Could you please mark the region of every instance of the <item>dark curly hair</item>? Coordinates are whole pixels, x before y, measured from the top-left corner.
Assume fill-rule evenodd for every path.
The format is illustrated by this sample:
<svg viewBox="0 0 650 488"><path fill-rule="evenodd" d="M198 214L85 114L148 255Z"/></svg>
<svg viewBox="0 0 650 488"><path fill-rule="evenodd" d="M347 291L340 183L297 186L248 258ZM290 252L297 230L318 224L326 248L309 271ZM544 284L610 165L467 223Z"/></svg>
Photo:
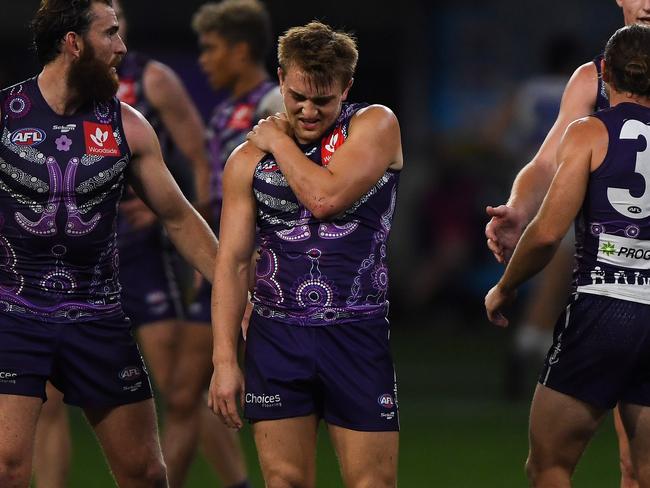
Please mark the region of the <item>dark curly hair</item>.
<svg viewBox="0 0 650 488"><path fill-rule="evenodd" d="M264 5L259 0L224 0L218 3L210 2L202 5L194 15L192 21L193 29L199 34L204 34L210 32L215 32L222 37L230 44L241 42L248 43L250 56L256 62L263 63L270 49L272 41L271 17Z"/></svg>
<svg viewBox="0 0 650 488"><path fill-rule="evenodd" d="M61 41L68 32L74 32L83 35L87 32L92 21L92 15L91 10L93 3L98 2L112 7L112 0L41 0L40 6L31 23L31 28L33 35L33 45L40 63L46 65L55 59L61 53Z"/></svg>

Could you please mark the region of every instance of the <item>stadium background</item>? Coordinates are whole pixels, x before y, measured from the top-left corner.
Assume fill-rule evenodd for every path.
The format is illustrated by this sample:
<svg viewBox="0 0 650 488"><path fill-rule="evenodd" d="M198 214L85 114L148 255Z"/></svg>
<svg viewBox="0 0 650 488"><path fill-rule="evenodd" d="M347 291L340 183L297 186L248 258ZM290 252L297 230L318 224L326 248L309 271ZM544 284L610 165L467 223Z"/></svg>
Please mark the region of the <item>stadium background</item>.
<svg viewBox="0 0 650 488"><path fill-rule="evenodd" d="M266 0L277 33L315 18L358 34L361 57L351 99L386 104L395 110L401 122L406 164L391 243L392 251L391 300L394 348L399 380L402 427L400 467L400 487L524 487L523 465L527 447L527 409L534 382L534 366L513 366L508 360L513 332L496 330L487 323L482 308L483 295L501 271L484 249L484 205L504 202L514 175L527 159L520 145L504 143L518 137L507 124L499 131L504 108L524 82L545 72L546 46L559 39L564 62L574 67L598 54L613 31L622 24L622 16L614 0L496 0L492 2L345 1L309 2L293 0ZM173 66L182 76L206 117L218 96L211 94L196 65L196 40L188 25L201 0L122 0L129 19L128 48L143 51ZM0 79L4 87L34 74L37 70L27 26L39 0L2 0ZM71 488L113 486L92 435L79 412L72 412L74 441ZM576 474L576 488L616 487L618 475L616 448L611 422L605 422ZM334 456L323 429L319 446L318 487L341 486ZM218 486L204 462L198 461L193 468L188 487ZM254 486L262 486L248 427L243 432ZM269 67L275 71L274 58L269 57Z"/></svg>

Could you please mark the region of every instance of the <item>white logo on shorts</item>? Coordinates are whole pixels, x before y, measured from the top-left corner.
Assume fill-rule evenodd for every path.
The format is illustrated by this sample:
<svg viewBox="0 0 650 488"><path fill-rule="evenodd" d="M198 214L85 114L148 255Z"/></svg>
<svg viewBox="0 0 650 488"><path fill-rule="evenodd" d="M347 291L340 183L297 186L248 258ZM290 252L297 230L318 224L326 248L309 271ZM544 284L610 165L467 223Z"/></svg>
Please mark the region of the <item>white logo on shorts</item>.
<svg viewBox="0 0 650 488"><path fill-rule="evenodd" d="M15 384L18 373L11 371L2 370L1 372L0 370L0 383L10 383Z"/></svg>
<svg viewBox="0 0 650 488"><path fill-rule="evenodd" d="M254 404L259 405L266 408L277 407L282 406L280 394L269 395L250 393L246 393L245 398L245 403L250 404Z"/></svg>

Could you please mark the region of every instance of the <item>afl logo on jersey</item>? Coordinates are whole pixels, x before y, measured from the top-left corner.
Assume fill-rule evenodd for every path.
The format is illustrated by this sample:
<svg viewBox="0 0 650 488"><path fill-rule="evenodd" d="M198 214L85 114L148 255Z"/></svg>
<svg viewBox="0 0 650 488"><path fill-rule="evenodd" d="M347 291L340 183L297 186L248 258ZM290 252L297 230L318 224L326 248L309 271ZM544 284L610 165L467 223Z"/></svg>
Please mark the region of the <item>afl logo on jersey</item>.
<svg viewBox="0 0 650 488"><path fill-rule="evenodd" d="M46 136L45 132L43 130L36 128L25 128L13 132L11 136L11 142L17 145L22 146L34 146L38 145L45 140Z"/></svg>
<svg viewBox="0 0 650 488"><path fill-rule="evenodd" d="M378 398L378 402L380 406L386 409L392 409L395 405L392 395L388 394L383 394Z"/></svg>
<svg viewBox="0 0 650 488"><path fill-rule="evenodd" d="M327 166L329 163L334 153L343 143L345 139L344 133L340 127L337 127L330 135L326 137L322 140L321 151L321 160L323 166Z"/></svg>

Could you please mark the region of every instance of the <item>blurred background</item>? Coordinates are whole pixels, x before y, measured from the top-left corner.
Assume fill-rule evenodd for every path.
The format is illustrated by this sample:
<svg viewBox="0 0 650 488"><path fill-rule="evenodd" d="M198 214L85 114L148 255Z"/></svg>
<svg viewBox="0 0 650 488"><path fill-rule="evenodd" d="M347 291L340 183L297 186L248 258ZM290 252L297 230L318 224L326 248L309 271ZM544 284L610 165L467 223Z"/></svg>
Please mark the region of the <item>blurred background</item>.
<svg viewBox="0 0 650 488"><path fill-rule="evenodd" d="M350 99L385 104L394 110L400 119L406 162L391 241L391 306L394 349L399 382L402 429L399 485L406 487L525 487L523 467L527 449L527 411L542 353L520 346L515 330L526 317L526 290L513 311L511 330L495 330L484 317L483 297L502 272L484 246L485 205L505 203L514 175L531 158L556 116L561 91L574 68L598 55L610 35L624 22L615 0L506 0L454 2L343 0L312 2L294 0L266 0L277 35L289 27L317 19L357 34L361 56ZM220 96L210 90L195 62L199 51L189 22L202 0L122 0L129 20L128 46L171 65L180 75L206 118ZM0 0L5 21L0 32L0 79L4 87L36 74L39 68L31 50L28 24L39 0ZM605 423L576 473L576 487L615 487L619 476L616 445L610 421ZM113 486L91 432L78 412L72 412L74 436L72 487ZM319 487L341 486L336 462L323 430L319 455ZM200 460L192 470L189 487L220 486ZM243 432L255 486L262 486L249 430ZM272 56L267 65L275 73L276 62Z"/></svg>

